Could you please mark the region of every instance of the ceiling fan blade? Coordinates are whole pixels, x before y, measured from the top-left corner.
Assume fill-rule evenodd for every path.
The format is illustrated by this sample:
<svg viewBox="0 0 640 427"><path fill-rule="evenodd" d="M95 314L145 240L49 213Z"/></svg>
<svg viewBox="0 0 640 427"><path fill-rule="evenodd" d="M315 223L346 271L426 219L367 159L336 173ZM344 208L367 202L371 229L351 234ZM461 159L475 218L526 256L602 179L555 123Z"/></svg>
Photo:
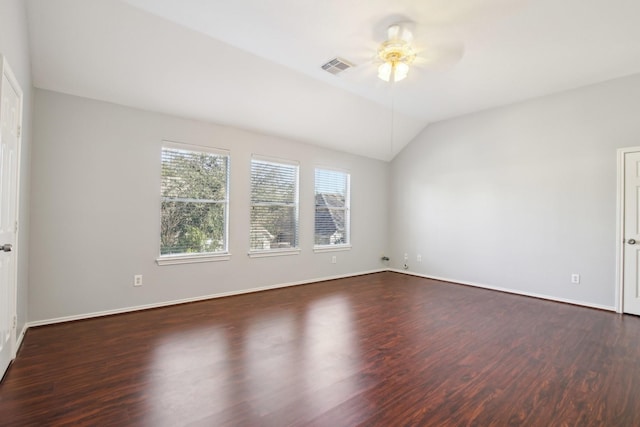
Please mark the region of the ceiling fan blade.
<svg viewBox="0 0 640 427"><path fill-rule="evenodd" d="M401 40L407 43L411 44L413 40L413 32L415 25L412 21L404 21L391 24L387 30L387 41L397 40Z"/></svg>
<svg viewBox="0 0 640 427"><path fill-rule="evenodd" d="M460 61L464 54L464 44L460 42L451 42L431 45L427 44L417 51L416 57L413 63L417 67L433 69L448 68L454 65Z"/></svg>

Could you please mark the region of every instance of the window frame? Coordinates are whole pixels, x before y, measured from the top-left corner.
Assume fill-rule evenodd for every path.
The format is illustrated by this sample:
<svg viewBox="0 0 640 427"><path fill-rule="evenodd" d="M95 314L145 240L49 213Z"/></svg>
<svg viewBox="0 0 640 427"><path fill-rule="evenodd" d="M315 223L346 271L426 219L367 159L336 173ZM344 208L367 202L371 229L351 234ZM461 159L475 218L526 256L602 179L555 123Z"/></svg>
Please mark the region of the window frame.
<svg viewBox="0 0 640 427"><path fill-rule="evenodd" d="M313 249L315 253L323 252L327 252L351 250L352 246L351 235L351 173L347 170L319 165L314 167L314 240L314 245ZM347 236L346 243L338 244L315 244L316 229L315 227L316 223L317 207L315 200L318 194L316 185L317 183L317 179L316 175L318 171L324 171L332 173L337 173L344 174L346 178L345 200L345 204L344 208L332 208L335 209L344 210L345 214L345 235Z"/></svg>
<svg viewBox="0 0 640 427"><path fill-rule="evenodd" d="M170 149L199 153L203 153L226 157L226 168L225 199L211 203L216 204L222 204L224 212L223 236L223 250L212 252L190 253L159 255L156 259L157 265L168 265L222 261L230 260L231 254L229 251L229 227L230 193L231 157L229 150L222 149L209 146L199 145L166 140L162 140L161 149L160 170L162 171L162 153L165 148ZM162 217L162 203L164 198L161 191L159 196L160 202L160 220ZM162 187L162 172L160 174L161 183L160 190ZM161 243L160 241L157 248L161 249Z"/></svg>
<svg viewBox="0 0 640 427"><path fill-rule="evenodd" d="M299 216L300 206L299 200L300 184L300 165L298 161L256 154L251 155L249 174L249 245L248 256L253 258L279 256L296 255L300 254L301 250L300 235L300 220ZM252 183L253 177L253 165L254 161L256 162L295 167L295 193L294 200L295 238L296 246L288 248L251 249L251 233L252 227L251 214L254 206L253 198L253 187ZM267 203L272 206L279 204L277 203ZM254 205L260 206L265 205L264 203ZM290 206L282 203L281 206Z"/></svg>

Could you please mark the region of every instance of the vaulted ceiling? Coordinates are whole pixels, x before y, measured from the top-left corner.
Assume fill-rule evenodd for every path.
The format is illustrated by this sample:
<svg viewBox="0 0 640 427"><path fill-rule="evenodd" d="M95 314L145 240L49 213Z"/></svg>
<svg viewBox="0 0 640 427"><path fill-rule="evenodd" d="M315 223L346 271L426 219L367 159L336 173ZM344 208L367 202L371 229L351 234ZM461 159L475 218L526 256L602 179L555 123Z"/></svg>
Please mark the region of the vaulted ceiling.
<svg viewBox="0 0 640 427"><path fill-rule="evenodd" d="M170 114L225 124L388 161L429 123L640 72L640 0L185 0L28 0L33 81L36 87ZM386 27L395 21L413 21L416 46L420 49L421 61L413 66L407 79L392 85L377 79L374 58L377 46L386 38ZM336 76L320 69L322 64L338 55L357 66Z"/></svg>

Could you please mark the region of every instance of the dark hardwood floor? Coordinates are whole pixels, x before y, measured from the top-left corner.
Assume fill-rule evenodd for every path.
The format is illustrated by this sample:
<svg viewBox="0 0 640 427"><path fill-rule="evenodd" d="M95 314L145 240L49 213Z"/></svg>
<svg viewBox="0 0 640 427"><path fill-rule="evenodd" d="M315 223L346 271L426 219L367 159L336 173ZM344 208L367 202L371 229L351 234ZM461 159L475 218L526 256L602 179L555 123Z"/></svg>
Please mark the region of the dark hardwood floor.
<svg viewBox="0 0 640 427"><path fill-rule="evenodd" d="M640 318L391 273L377 274L30 329L20 352L0 387L0 426L90 425L145 426L508 426L640 426Z"/></svg>

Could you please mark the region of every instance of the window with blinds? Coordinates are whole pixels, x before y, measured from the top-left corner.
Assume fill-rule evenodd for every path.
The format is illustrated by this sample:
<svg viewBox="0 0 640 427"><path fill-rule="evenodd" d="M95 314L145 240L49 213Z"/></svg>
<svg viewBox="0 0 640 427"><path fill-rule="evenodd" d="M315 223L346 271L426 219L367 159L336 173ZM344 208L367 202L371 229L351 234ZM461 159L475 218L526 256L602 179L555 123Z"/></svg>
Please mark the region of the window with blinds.
<svg viewBox="0 0 640 427"><path fill-rule="evenodd" d="M229 180L229 152L202 147L166 142L162 145L161 212L161 257L181 255L204 254L227 253L228 184Z"/></svg>
<svg viewBox="0 0 640 427"><path fill-rule="evenodd" d="M250 251L284 251L298 248L298 178L299 168L297 163L274 160L254 156L251 161L251 192Z"/></svg>
<svg viewBox="0 0 640 427"><path fill-rule="evenodd" d="M315 247L336 247L340 245L350 245L350 174L339 171L315 168Z"/></svg>

